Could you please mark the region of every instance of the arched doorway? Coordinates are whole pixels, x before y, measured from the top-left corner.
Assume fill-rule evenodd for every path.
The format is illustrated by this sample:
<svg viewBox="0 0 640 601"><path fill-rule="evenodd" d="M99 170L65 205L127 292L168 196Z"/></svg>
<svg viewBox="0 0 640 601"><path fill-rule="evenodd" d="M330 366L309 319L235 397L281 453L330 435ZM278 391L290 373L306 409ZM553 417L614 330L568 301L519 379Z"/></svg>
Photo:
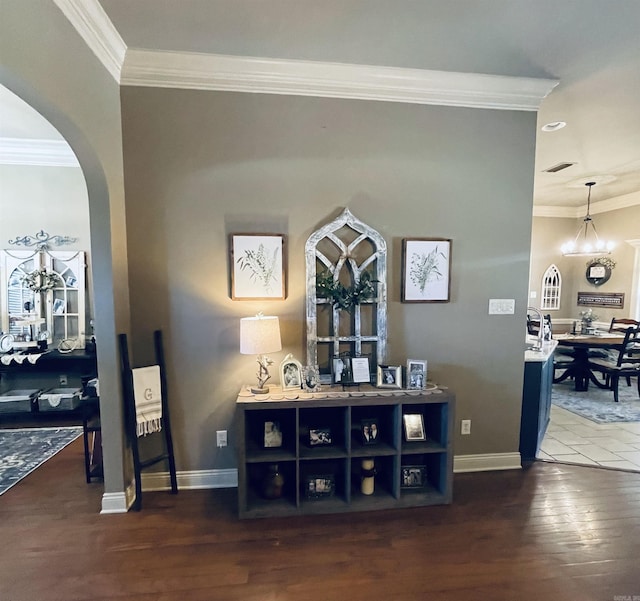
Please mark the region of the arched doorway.
<svg viewBox="0 0 640 601"><path fill-rule="evenodd" d="M78 159L86 184L89 220L91 262L92 296L94 300L95 330L98 347L98 368L100 380L104 467L104 491L102 503L102 513L120 513L126 511L128 507L125 491L125 476L122 401L118 357L116 343L116 332L128 331L129 324L126 249L124 218L123 185L118 196L119 206L114 207L116 199L111 192L102 158L82 130L71 118L46 98L45 94L35 88L26 81L5 70L0 70L0 82L39 113L55 128L68 143ZM114 259L113 247L122 255ZM119 150L121 181L121 144ZM117 237L124 242L114 244ZM119 225L114 232L114 223Z"/></svg>

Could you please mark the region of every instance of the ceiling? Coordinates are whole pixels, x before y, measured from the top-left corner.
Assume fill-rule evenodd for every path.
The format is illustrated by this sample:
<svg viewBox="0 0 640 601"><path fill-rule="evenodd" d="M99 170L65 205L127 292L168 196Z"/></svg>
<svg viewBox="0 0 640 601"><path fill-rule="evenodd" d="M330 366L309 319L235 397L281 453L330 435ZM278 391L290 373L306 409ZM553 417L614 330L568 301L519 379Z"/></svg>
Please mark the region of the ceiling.
<svg viewBox="0 0 640 601"><path fill-rule="evenodd" d="M555 79L561 82L541 103L538 115L534 207L583 207L586 199L585 181L598 181L591 198L595 213L598 202L625 199L633 204L640 203L640 4L639 0L513 0L392 0L147 0L98 0L128 49L142 49L420 69ZM567 127L551 132L540 131L542 124L564 121ZM574 165L555 174L542 171L563 161ZM6 136L4 118L0 122L0 136ZM5 95L0 94L3 110Z"/></svg>

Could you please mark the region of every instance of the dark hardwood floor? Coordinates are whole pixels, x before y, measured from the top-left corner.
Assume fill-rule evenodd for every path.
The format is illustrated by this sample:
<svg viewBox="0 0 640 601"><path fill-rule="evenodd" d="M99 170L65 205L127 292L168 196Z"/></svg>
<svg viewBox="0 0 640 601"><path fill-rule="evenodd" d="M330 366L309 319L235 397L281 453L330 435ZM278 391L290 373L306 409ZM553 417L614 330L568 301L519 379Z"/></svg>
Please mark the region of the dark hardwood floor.
<svg viewBox="0 0 640 601"><path fill-rule="evenodd" d="M235 490L181 491L176 497L165 493L146 493L143 512L100 516L102 485L85 483L80 438L0 498L0 601L134 600L139 601L309 601L412 600L607 601L640 599L640 474L540 462L525 470L457 475L454 480L454 503L450 506L289 519L238 521Z"/></svg>

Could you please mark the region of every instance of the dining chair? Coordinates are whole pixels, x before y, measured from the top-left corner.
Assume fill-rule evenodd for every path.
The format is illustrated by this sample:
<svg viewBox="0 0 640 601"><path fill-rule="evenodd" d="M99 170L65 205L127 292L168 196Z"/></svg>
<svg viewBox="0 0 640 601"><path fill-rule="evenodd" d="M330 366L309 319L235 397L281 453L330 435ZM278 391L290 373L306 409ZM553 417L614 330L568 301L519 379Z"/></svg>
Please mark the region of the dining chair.
<svg viewBox="0 0 640 601"><path fill-rule="evenodd" d="M619 379L623 377L627 378L630 384L630 377L637 377L638 394L640 398L640 328L636 327L631 327L626 330L623 342L618 352L618 357L614 360L602 358L594 358L589 360L589 369L602 373L609 388L614 394L614 401L619 403Z"/></svg>
<svg viewBox="0 0 640 601"><path fill-rule="evenodd" d="M540 325L540 321L532 319L528 313L527 316L527 333L532 336L538 336L539 332Z"/></svg>
<svg viewBox="0 0 640 601"><path fill-rule="evenodd" d="M618 332L623 334L630 328L640 328L640 322L633 319L625 318L613 318L610 325L609 332L612 333ZM631 386L630 377L626 377L627 386Z"/></svg>
<svg viewBox="0 0 640 601"><path fill-rule="evenodd" d="M640 327L640 322L632 319L622 318L613 318L610 325L609 332L619 332L624 333L630 328L636 328Z"/></svg>

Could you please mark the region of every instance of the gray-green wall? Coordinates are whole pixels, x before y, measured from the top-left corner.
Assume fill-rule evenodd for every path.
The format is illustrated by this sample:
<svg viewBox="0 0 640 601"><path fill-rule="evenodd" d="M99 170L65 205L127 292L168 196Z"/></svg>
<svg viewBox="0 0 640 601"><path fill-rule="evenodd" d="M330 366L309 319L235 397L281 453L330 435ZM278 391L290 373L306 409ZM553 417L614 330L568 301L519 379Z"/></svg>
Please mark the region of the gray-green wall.
<svg viewBox="0 0 640 601"><path fill-rule="evenodd" d="M150 360L151 330L161 326L167 333L170 389L179 470L192 470L235 467L232 432L229 449L215 450L215 429L231 429L235 400L240 385L254 378L254 358L239 355L239 318L261 311L280 316L283 333L283 352L273 355L276 366L288 351L304 362L304 245L308 235L346 208L385 236L389 249L389 363L404 364L407 358L427 358L431 378L458 393L458 417L473 420L472 435L455 439L455 454L506 453L518 451L523 362L523 342L529 265L536 114L285 96L140 88L122 88L122 107L132 324L138 360ZM266 232L287 234L289 295L286 301L242 302L229 300L227 234L235 232ZM446 236L453 240L451 302L444 304L401 304L400 299L401 242L404 237ZM515 316L488 316L488 298L516 298Z"/></svg>
<svg viewBox="0 0 640 601"><path fill-rule="evenodd" d="M122 404L116 338L116 332L129 330L129 310L127 280L127 255L125 231L121 125L119 87L54 3L49 0L2 0L0 10L0 82L32 106L53 124L69 143L79 160L87 185L89 202L93 283L100 378L105 478L105 492L121 493L124 489L123 463Z"/></svg>

